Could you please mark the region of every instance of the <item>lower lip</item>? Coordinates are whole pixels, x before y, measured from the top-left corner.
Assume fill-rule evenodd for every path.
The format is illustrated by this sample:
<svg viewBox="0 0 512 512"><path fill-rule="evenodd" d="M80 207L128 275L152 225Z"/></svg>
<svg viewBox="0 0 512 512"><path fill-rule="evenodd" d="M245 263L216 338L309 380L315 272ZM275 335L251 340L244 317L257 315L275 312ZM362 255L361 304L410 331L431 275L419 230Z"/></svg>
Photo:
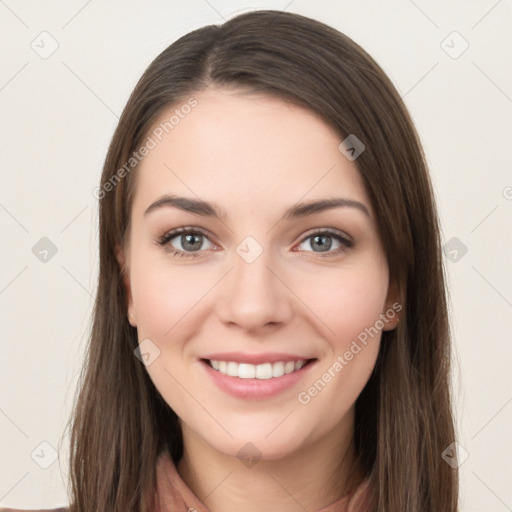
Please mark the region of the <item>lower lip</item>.
<svg viewBox="0 0 512 512"><path fill-rule="evenodd" d="M254 400L270 398L279 394L291 388L295 385L310 372L311 368L316 365L317 360L310 361L299 370L293 372L279 377L274 377L270 379L244 379L237 377L228 376L214 369L204 360L200 360L201 365L216 385L223 391L237 398L254 399Z"/></svg>

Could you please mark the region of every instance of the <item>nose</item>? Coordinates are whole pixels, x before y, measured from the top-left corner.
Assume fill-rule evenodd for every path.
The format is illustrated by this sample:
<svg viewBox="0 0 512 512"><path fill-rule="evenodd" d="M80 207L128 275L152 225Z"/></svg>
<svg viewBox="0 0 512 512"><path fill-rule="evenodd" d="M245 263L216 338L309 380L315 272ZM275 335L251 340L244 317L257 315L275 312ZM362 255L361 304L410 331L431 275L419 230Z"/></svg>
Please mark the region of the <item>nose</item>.
<svg viewBox="0 0 512 512"><path fill-rule="evenodd" d="M289 321L293 314L293 300L294 294L286 284L286 280L275 261L270 256L270 251L264 250L254 261L246 260L238 254L234 254L233 267L222 283L217 302L217 311L222 321L227 324L235 324L246 331L254 332L274 326L281 325Z"/></svg>

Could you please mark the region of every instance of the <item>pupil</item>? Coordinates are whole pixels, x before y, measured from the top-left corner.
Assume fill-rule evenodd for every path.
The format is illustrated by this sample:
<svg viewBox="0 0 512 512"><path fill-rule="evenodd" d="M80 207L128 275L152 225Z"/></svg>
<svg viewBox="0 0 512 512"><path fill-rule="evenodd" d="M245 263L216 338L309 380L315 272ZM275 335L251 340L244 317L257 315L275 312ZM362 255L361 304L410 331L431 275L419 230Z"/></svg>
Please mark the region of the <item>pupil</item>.
<svg viewBox="0 0 512 512"><path fill-rule="evenodd" d="M188 234L187 235L183 235L182 240L182 244L185 249L196 250L201 246L201 243L197 244L197 240L198 241L202 235L196 236L198 235ZM194 239L196 239L196 243L195 244L190 241ZM185 239L185 243L183 243L183 238Z"/></svg>
<svg viewBox="0 0 512 512"><path fill-rule="evenodd" d="M315 235L313 238L314 243L317 243L319 240L319 247L321 252L329 250L332 244L331 236L327 235ZM325 242L326 237L330 241L326 242Z"/></svg>

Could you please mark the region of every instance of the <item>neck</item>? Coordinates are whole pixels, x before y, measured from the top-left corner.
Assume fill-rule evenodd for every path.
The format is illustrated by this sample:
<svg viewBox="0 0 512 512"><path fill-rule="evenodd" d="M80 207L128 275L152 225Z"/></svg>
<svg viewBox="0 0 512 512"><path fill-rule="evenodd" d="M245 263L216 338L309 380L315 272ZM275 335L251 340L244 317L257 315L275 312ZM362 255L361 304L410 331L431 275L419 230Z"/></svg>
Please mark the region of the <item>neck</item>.
<svg viewBox="0 0 512 512"><path fill-rule="evenodd" d="M237 458L218 452L182 424L184 444L184 454L177 465L177 470L184 481L199 499L213 512L259 512L263 510L271 510L275 512L299 512L319 510L339 500L354 490L364 477L363 470L357 459L353 443L353 428L342 431L341 427L322 439L302 447L298 451L277 459L267 460L264 456L252 465L246 465Z"/></svg>

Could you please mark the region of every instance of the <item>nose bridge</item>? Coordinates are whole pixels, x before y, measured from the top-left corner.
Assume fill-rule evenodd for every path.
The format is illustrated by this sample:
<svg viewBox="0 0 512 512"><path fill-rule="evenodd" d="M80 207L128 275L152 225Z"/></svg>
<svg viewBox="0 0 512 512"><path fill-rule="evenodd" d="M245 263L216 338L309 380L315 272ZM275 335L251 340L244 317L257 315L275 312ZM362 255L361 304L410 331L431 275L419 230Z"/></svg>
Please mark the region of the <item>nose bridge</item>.
<svg viewBox="0 0 512 512"><path fill-rule="evenodd" d="M272 256L272 251L261 244L252 236L248 236L237 245L233 257L233 269L227 287L224 291L222 299L222 316L225 321L238 323L242 326L253 328L270 323L276 323L285 321L291 313L290 297L286 287L277 276L275 260Z"/></svg>

